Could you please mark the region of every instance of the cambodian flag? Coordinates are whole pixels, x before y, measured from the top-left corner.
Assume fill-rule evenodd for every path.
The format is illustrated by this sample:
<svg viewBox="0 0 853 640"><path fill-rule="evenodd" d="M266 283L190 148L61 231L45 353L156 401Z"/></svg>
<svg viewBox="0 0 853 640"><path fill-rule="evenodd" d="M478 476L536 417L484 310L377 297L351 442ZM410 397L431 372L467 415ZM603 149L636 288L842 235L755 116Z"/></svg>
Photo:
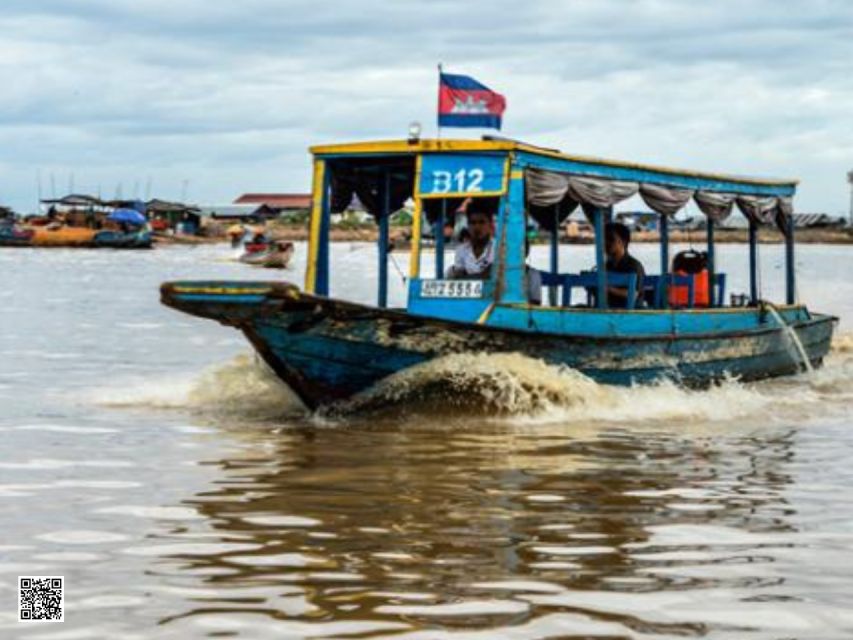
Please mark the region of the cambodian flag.
<svg viewBox="0 0 853 640"><path fill-rule="evenodd" d="M469 76L444 73L440 72L438 111L438 127L475 127L500 129L502 116L506 105L504 96L493 91Z"/></svg>

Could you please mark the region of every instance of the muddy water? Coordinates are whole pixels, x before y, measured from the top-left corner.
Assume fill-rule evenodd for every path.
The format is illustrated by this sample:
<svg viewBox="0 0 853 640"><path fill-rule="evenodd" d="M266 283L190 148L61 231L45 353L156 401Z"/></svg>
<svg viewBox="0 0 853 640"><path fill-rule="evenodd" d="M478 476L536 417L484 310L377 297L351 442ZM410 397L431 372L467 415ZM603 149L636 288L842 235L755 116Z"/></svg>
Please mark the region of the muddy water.
<svg viewBox="0 0 853 640"><path fill-rule="evenodd" d="M814 375L745 386L734 380L702 393L667 385L633 389L604 387L576 374L518 356L453 356L388 381L342 413L311 416L254 358L234 331L158 306L156 286L163 279L273 277L231 262L224 246L141 253L7 250L0 254L6 284L0 304L0 636L29 638L348 637L443 638L847 638L853 636L853 470L853 334L849 248L812 246L799 249L800 294L813 307L842 316L841 334L825 367ZM45 628L15 623L15 583L18 575L65 575L66 622ZM335 247L339 292L368 301L375 256L362 244ZM763 249L763 288L772 299L782 290L781 250ZM745 289L743 247L723 247L720 259L736 292ZM562 259L566 269L589 264L588 247L566 247ZM637 248L646 265L654 265L655 247ZM391 296L401 300L403 287L397 278ZM548 253L536 250L533 259L545 265ZM286 277L301 279L301 262Z"/></svg>

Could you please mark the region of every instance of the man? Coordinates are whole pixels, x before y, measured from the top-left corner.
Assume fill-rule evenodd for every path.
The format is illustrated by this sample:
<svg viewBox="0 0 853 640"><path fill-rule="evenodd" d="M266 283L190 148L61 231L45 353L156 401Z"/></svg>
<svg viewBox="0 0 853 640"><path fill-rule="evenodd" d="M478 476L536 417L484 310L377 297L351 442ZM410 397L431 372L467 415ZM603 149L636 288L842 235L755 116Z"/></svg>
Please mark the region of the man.
<svg viewBox="0 0 853 640"><path fill-rule="evenodd" d="M637 279L635 293L637 306L642 299L643 283L645 275L644 269L641 263L628 253L628 248L630 241L630 230L622 223L608 223L605 228L605 248L607 256L606 269L607 273L635 274ZM628 288L622 287L608 286L607 291L608 306L612 308L626 308L628 304Z"/></svg>
<svg viewBox="0 0 853 640"><path fill-rule="evenodd" d="M492 224L491 215L486 211L469 207L467 214L467 239L457 248L454 263L448 270L447 277L454 279L487 279L490 275L494 257L494 240L492 236Z"/></svg>

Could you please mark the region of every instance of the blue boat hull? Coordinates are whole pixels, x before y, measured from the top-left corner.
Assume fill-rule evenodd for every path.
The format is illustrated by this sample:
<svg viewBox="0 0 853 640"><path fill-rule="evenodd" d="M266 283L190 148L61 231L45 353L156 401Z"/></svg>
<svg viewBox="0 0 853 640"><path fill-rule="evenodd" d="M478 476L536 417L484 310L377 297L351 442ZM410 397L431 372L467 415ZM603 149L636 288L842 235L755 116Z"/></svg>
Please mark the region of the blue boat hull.
<svg viewBox="0 0 853 640"><path fill-rule="evenodd" d="M400 370L446 355L465 352L513 352L576 369L597 381L609 384L645 384L668 377L688 386L704 386L727 376L753 380L796 373L801 366L782 328L768 314L757 308L727 311L754 316L755 328L687 334L617 336L543 333L416 316L400 311L386 310L304 294L293 285L255 282L193 282L163 284L162 303L188 313L216 320L240 329L271 368L312 408L352 396ZM819 366L829 350L835 319L830 316L810 314L800 306L782 311L796 332L813 366ZM568 313L582 313L586 310L564 310ZM627 323L623 312L620 322Z"/></svg>
<svg viewBox="0 0 853 640"><path fill-rule="evenodd" d="M97 233L94 237L93 242L94 246L121 249L144 249L151 248L153 244L153 239L150 231L145 230L132 232L125 232L105 230Z"/></svg>

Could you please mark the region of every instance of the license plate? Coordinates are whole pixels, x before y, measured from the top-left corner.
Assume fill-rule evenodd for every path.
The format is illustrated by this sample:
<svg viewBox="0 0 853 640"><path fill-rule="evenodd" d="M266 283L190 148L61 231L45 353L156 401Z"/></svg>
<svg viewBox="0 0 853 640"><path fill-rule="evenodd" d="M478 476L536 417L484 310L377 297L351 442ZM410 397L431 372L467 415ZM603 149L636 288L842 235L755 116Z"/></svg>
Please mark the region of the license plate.
<svg viewBox="0 0 853 640"><path fill-rule="evenodd" d="M482 297L482 289L483 281L479 280L426 280L421 282L421 297L426 298L478 298Z"/></svg>

